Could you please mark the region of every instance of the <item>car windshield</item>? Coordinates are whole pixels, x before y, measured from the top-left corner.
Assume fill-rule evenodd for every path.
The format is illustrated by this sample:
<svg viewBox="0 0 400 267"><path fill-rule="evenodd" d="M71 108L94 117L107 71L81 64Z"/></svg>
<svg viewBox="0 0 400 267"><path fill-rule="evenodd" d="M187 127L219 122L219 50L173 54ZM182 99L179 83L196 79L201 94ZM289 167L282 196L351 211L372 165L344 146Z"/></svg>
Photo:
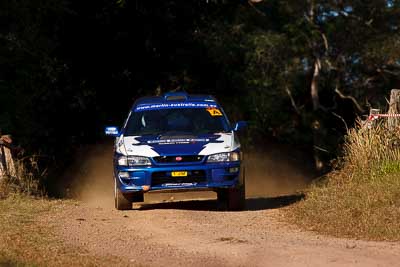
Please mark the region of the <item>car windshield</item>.
<svg viewBox="0 0 400 267"><path fill-rule="evenodd" d="M191 134L195 135L219 132L225 132L229 131L229 124L226 118L218 108L205 109L201 108L177 108L173 109L167 109L149 110L137 112L133 112L128 120L124 134L126 136L155 135L174 135Z"/></svg>

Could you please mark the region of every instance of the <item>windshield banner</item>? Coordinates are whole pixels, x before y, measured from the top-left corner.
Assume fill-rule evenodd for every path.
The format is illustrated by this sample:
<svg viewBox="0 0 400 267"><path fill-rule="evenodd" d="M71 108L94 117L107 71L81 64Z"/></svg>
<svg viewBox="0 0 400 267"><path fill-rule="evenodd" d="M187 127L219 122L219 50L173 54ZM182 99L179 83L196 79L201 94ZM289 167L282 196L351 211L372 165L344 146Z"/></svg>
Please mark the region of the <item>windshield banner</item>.
<svg viewBox="0 0 400 267"><path fill-rule="evenodd" d="M203 103L183 102L181 103L174 103L154 104L143 104L136 107L134 111L137 112L149 110L155 110L177 108L217 108L217 104Z"/></svg>

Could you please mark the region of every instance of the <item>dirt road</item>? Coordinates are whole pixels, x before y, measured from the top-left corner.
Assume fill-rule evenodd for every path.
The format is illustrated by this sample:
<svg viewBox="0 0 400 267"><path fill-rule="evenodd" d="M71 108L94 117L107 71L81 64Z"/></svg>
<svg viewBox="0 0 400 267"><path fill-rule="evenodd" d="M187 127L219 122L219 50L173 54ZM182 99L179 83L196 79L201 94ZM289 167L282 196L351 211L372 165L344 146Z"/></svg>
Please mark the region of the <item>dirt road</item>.
<svg viewBox="0 0 400 267"><path fill-rule="evenodd" d="M57 236L70 246L81 248L96 257L110 256L116 259L117 264L126 266L268 266L400 266L400 243L366 242L325 237L302 231L284 223L283 209L298 199L289 194L306 185L305 172L294 169L295 164L288 159L277 161L277 157L273 155L261 158L254 154L249 166L252 171L248 172L248 210L241 212L225 212L216 210L215 195L211 193L160 194L147 196L145 204L135 205L132 211L116 211L113 207L110 156L110 148L106 146L91 151L86 155L89 160L84 164L84 170L71 188L82 200L79 205L67 207L45 219L48 223L53 225ZM274 195L290 195L280 197L273 197ZM275 172L269 173L272 168Z"/></svg>

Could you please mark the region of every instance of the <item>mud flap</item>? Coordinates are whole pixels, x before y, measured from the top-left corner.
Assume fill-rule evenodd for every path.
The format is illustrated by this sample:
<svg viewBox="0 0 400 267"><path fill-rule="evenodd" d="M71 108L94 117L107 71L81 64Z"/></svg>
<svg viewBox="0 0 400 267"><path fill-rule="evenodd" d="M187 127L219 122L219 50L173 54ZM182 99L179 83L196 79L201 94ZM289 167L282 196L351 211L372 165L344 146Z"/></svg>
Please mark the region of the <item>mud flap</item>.
<svg viewBox="0 0 400 267"><path fill-rule="evenodd" d="M217 196L218 208L219 210L238 211L244 210L246 207L245 187L245 183L234 188L218 189L217 192Z"/></svg>
<svg viewBox="0 0 400 267"><path fill-rule="evenodd" d="M245 168L241 168L239 179L239 183L237 187L231 188L221 188L217 190L217 201L219 210L240 211L246 209L245 183L246 184Z"/></svg>

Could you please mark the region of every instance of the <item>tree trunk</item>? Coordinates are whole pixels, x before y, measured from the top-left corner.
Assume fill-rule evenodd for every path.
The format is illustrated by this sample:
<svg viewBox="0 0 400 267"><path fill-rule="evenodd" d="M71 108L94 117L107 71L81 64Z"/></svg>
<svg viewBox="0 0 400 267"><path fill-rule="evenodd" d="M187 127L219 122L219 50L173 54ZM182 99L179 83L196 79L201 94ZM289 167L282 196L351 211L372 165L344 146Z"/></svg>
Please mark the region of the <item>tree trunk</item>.
<svg viewBox="0 0 400 267"><path fill-rule="evenodd" d="M314 111L318 110L320 105L319 103L318 84L321 67L321 63L319 58L316 58L315 62L314 63L314 70L313 77L311 83L311 96L313 105L313 109Z"/></svg>
<svg viewBox="0 0 400 267"><path fill-rule="evenodd" d="M321 152L320 147L323 142L322 127L321 122L318 115L316 111L320 108L319 95L318 89L319 87L319 79L321 67L321 63L319 58L316 58L314 64L314 70L312 79L311 83L310 92L313 105L314 115L314 119L312 123L313 140L314 148L314 156L315 166L318 171L322 171L324 167L324 164L321 156Z"/></svg>
<svg viewBox="0 0 400 267"><path fill-rule="evenodd" d="M400 89L392 89L391 91L390 102L389 107L388 114L400 114ZM400 126L400 118L398 117L389 117L388 120L388 125L389 129L394 129Z"/></svg>

